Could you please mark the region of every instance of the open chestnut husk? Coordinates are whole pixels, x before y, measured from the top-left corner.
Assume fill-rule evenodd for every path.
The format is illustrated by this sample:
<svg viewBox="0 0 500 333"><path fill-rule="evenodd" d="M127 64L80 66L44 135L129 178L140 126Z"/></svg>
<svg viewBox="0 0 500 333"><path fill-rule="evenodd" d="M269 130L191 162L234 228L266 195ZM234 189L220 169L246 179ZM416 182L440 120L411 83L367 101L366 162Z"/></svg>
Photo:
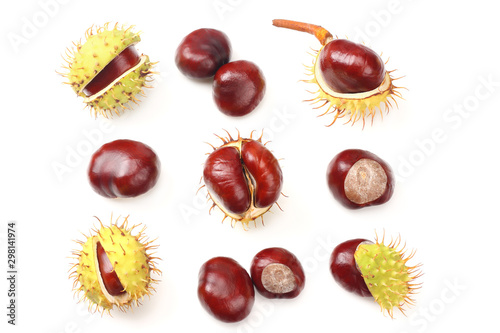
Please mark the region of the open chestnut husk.
<svg viewBox="0 0 500 333"><path fill-rule="evenodd" d="M327 180L329 188L335 199L347 208L354 209L375 205L379 205L388 201L392 196L394 189L394 177L391 168L387 163L377 156L369 151L357 149L349 149L343 151L335 156L328 165L327 172Z"/></svg>
<svg viewBox="0 0 500 333"><path fill-rule="evenodd" d="M229 62L231 54L231 47L229 39L223 32L215 29L209 29L205 28L195 30L186 36L181 42L176 51L175 62L179 70L185 75L191 78L201 79L213 77L219 68Z"/></svg>
<svg viewBox="0 0 500 333"><path fill-rule="evenodd" d="M215 257L204 263L200 269L199 275L198 292L198 297L203 308L214 317L224 322L235 322L240 321L249 315L254 303L255 293L251 278L247 272L238 262L231 258L225 257Z"/></svg>
<svg viewBox="0 0 500 333"><path fill-rule="evenodd" d="M145 193L151 189L156 183L159 177L161 164L157 155L150 147L141 142L130 140L116 140L105 144L98 149L92 156L88 169L88 175L90 183L95 192L107 198L122 198L135 197Z"/></svg>
<svg viewBox="0 0 500 333"><path fill-rule="evenodd" d="M96 116L99 114L105 117L111 116L131 108L131 104L140 102L138 95L145 96L143 88L153 88L150 84L153 80L152 75L156 73L152 69L155 64L150 61L148 56L138 52L136 46L141 40L139 32L133 32L133 26L119 26L117 22L113 28L107 23L100 27L92 26L85 33L85 42L73 42L73 47L67 49L63 58L66 63L63 67L65 73L58 73L67 79L66 84L70 85L77 95L83 98L84 102Z"/></svg>
<svg viewBox="0 0 500 333"><path fill-rule="evenodd" d="M228 138L218 137L223 141L222 145L211 152L205 162L203 172L203 179L209 195L213 203L212 208L216 206L224 212L226 218L231 218L231 225L235 222L241 222L245 228L249 222L261 217L276 203L280 195L283 182L283 175L277 159L264 145L260 139L243 138L238 134L238 139L233 139L228 133Z"/></svg>
<svg viewBox="0 0 500 333"><path fill-rule="evenodd" d="M393 82L395 80L391 75L392 71L386 71L384 63L379 55L364 45L352 42L348 40L334 38L330 32L320 26L306 23L287 20L278 19L273 21L274 26L296 30L313 34L321 43L321 48L316 54L314 64L308 68L312 78L304 81L316 85L318 89L314 98L310 100L313 104L318 103L324 103L318 107L328 105L327 110L321 115L334 114L334 118L329 126L333 124L337 119L346 116L350 118L346 121L353 123L361 119L364 125L366 115L373 118L383 104L388 111L392 101L397 103L393 96L402 97Z"/></svg>
<svg viewBox="0 0 500 333"><path fill-rule="evenodd" d="M380 243L377 236L375 243L364 239L352 239L337 245L330 256L330 270L335 280L345 289L364 297L372 297L380 306L382 311L388 313L392 318L394 307L404 313L404 306L415 304L412 297L421 286L413 281L422 275L418 269L422 265L406 266L407 262L416 254L414 250L407 257L404 250L405 246L398 250L401 240L400 236L386 245L383 238Z"/></svg>
<svg viewBox="0 0 500 333"><path fill-rule="evenodd" d="M305 275L301 263L294 254L283 248L275 247L265 249L256 254L252 260L250 273L255 287L260 294L268 298L294 298L298 296L303 289L305 284Z"/></svg>
<svg viewBox="0 0 500 333"><path fill-rule="evenodd" d="M157 267L156 258L152 252L159 246L153 244L154 240L150 242L144 232L147 227L142 227L139 232L132 234L133 230L141 225L137 223L131 227L128 226L128 217L126 217L121 224L117 224L119 219L106 226L98 219L100 227L92 229L84 241L76 241L80 248L72 252L76 262L72 266L70 276L74 281L73 287L75 294L82 295L80 299L88 302L90 312L110 312L114 307L118 307L121 311L125 311L134 305L138 306L145 295L151 296L154 289L154 284L160 282L152 277L152 273L160 275L161 271Z"/></svg>

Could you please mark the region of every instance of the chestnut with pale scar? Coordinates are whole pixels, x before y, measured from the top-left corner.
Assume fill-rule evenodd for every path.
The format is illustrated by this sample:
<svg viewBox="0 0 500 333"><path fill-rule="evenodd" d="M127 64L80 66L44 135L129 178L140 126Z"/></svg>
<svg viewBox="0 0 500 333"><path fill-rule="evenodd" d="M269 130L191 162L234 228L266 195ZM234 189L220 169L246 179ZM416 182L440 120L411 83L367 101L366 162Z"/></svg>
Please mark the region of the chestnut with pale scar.
<svg viewBox="0 0 500 333"><path fill-rule="evenodd" d="M394 189L394 178L392 170L388 164L373 153L364 150L356 149L348 149L336 155L329 164L327 170L327 180L329 188L334 198L347 208L354 209L375 205L379 205L388 201L392 196Z"/></svg>

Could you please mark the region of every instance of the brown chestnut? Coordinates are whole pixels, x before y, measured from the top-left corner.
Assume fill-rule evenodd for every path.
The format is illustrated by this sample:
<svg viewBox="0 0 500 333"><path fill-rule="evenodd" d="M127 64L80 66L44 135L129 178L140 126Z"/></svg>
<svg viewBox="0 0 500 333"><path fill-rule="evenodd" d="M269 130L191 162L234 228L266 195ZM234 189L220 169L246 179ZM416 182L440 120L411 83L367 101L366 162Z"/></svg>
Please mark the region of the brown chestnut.
<svg viewBox="0 0 500 333"><path fill-rule="evenodd" d="M353 239L340 244L336 246L331 255L330 262L330 270L335 280L344 288L349 291L364 297L368 297L372 296L358 267L355 260L354 254L360 244L371 243L371 242L365 239Z"/></svg>
<svg viewBox="0 0 500 333"><path fill-rule="evenodd" d="M220 67L229 62L231 52L231 48L229 40L226 34L218 30L212 29L198 29L187 35L181 42L176 51L175 62L180 71L185 75L191 78L212 78Z"/></svg>
<svg viewBox="0 0 500 333"><path fill-rule="evenodd" d="M371 49L361 44L359 44L343 39L334 39L325 45L318 57L320 73L328 86L334 91L340 93L357 93L370 91L380 86L384 80L386 72L384 64L380 56Z"/></svg>
<svg viewBox="0 0 500 333"><path fill-rule="evenodd" d="M114 269L114 268L100 242L96 242L96 255L101 276L101 278L106 290L110 295L114 296L118 296L124 294L125 290Z"/></svg>
<svg viewBox="0 0 500 333"><path fill-rule="evenodd" d="M266 88L264 75L258 66L249 61L241 60L228 63L220 68L215 75L213 85L213 96L218 109L223 113L229 116L242 116L248 114L256 108L263 98Z"/></svg>
<svg viewBox="0 0 500 333"><path fill-rule="evenodd" d="M355 209L373 205L379 205L388 201L392 196L394 189L394 177L390 166L380 158L374 154L368 151L357 149L348 149L336 155L329 164L327 170L327 179L329 188L335 199L348 208Z"/></svg>
<svg viewBox="0 0 500 333"><path fill-rule="evenodd" d="M236 322L242 320L249 315L254 303L255 293L251 278L245 269L237 262L233 259L226 257L216 257L209 260L203 264L199 272L198 297L202 305L206 311L219 320L226 322Z"/></svg>
<svg viewBox="0 0 500 333"><path fill-rule="evenodd" d="M88 175L91 186L98 194L108 198L118 198L134 197L144 193L151 189L156 183L158 179L160 171L160 162L155 152L148 146L138 141L126 140L117 140L112 142L105 144L92 155L90 164L88 170Z"/></svg>
<svg viewBox="0 0 500 333"><path fill-rule="evenodd" d="M256 254L252 261L250 273L254 284L258 292L262 295L268 298L294 298L300 294L304 287L305 281L305 275L301 264L295 255L283 248L276 247L265 249Z"/></svg>

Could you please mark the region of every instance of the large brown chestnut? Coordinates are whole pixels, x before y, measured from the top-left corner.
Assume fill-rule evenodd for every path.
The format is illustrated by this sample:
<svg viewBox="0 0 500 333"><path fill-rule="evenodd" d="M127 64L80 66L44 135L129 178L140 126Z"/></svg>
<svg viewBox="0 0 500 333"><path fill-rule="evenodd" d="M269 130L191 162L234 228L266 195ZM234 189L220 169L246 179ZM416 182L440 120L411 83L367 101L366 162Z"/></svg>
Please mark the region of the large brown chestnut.
<svg viewBox="0 0 500 333"><path fill-rule="evenodd" d="M282 171L276 158L259 140L239 138L235 140L230 138L220 147L214 150L208 157L204 165L203 178L209 194L214 203L229 217L246 225L253 220L267 212L280 196L283 182Z"/></svg>
<svg viewBox="0 0 500 333"><path fill-rule="evenodd" d="M318 57L319 67L323 78L330 88L335 91L341 93L356 93L370 91L380 86L384 79L386 73L384 63L378 54L366 46L343 39L335 39L324 46Z"/></svg>
<svg viewBox="0 0 500 333"><path fill-rule="evenodd" d="M226 34L218 30L212 29L198 29L187 35L181 42L176 51L175 60L177 66L183 74L191 78L212 78L220 67L229 62L231 52L231 48L229 40Z"/></svg>
<svg viewBox="0 0 500 333"><path fill-rule="evenodd" d="M258 66L249 61L241 60L228 63L220 68L215 75L213 83L213 96L218 109L225 114L231 116L242 116L248 114L256 108L263 98L266 88L264 75Z"/></svg>
<svg viewBox="0 0 500 333"><path fill-rule="evenodd" d="M329 164L327 170L327 179L329 188L335 199L348 208L355 209L373 205L379 205L388 201L392 196L394 189L394 177L390 166L380 158L374 154L368 151L357 149L348 149L336 155Z"/></svg>
<svg viewBox="0 0 500 333"><path fill-rule="evenodd" d="M224 322L236 322L241 320L248 316L253 306L255 297L255 293L251 278L245 269L237 262L233 259L226 257L216 257L209 260L203 264L199 272L198 297L203 307L214 317Z"/></svg>
<svg viewBox="0 0 500 333"><path fill-rule="evenodd" d="M353 239L337 245L333 251L330 258L330 270L335 280L344 288L349 291L364 297L368 297L372 296L359 269L356 264L354 254L360 244L365 243L371 243L365 239Z"/></svg>
<svg viewBox="0 0 500 333"><path fill-rule="evenodd" d="M156 183L158 179L160 171L160 162L155 152L148 146L140 142L131 140L117 140L112 142L105 144L92 155L90 164L88 170L88 175L91 186L98 194L108 198L119 198L134 197L143 194L152 188Z"/></svg>
<svg viewBox="0 0 500 333"><path fill-rule="evenodd" d="M300 294L304 287L305 281L305 275L301 263L294 254L283 248L276 247L265 249L256 254L252 261L250 273L255 286L258 292L262 295L268 298L294 298Z"/></svg>

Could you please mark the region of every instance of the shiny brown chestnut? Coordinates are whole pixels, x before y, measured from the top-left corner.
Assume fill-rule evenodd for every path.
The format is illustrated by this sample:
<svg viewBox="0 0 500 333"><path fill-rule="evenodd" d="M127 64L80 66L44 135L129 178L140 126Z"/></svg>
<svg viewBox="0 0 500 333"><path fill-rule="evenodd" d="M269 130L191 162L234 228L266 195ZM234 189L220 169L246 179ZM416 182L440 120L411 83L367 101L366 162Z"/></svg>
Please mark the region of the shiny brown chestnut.
<svg viewBox="0 0 500 333"><path fill-rule="evenodd" d="M258 292L262 295L268 298L296 298L304 288L305 280L305 275L301 263L294 254L283 248L275 247L265 249L256 254L252 261L250 273L254 284Z"/></svg>
<svg viewBox="0 0 500 333"><path fill-rule="evenodd" d="M279 198L283 182L282 171L276 158L262 143L260 139L242 138L238 135L237 139L222 137L224 144L210 153L205 163L203 173L203 179L209 195L215 206L219 207L224 213L234 221L241 222L245 227L250 222L266 213Z"/></svg>
<svg viewBox="0 0 500 333"><path fill-rule="evenodd" d="M249 315L254 303L255 293L251 278L245 269L236 260L226 257L216 257L209 260L203 264L199 272L198 297L203 307L206 311L219 320L226 322L235 322L240 321Z"/></svg>
<svg viewBox="0 0 500 333"><path fill-rule="evenodd" d="M88 175L91 186L98 194L108 198L121 198L134 197L145 193L155 185L158 179L160 172L160 162L155 152L148 146L140 142L131 140L117 140L105 144L92 155L90 164L88 170Z"/></svg>
<svg viewBox="0 0 500 333"><path fill-rule="evenodd" d="M195 78L200 79L213 77L220 67L229 62L231 54L231 47L230 42L226 34L218 30L212 29L198 29L187 35L181 42L176 51L175 61L178 68L183 74L191 78Z"/></svg>
<svg viewBox="0 0 500 333"><path fill-rule="evenodd" d="M327 179L329 188L335 199L348 208L355 209L375 205L379 205L388 201L392 196L394 189L394 177L390 166L380 158L374 154L368 151L357 149L348 149L336 155L329 164L327 170Z"/></svg>
<svg viewBox="0 0 500 333"><path fill-rule="evenodd" d="M113 296L117 296L121 295L125 293L125 289L122 284L117 275L107 255L100 242L96 242L96 252L99 270L101 278L106 290L109 294Z"/></svg>
<svg viewBox="0 0 500 333"><path fill-rule="evenodd" d="M259 67L250 61L241 60L228 63L220 68L215 75L213 83L213 94L214 100L219 110L223 113L229 116L243 116L254 110L262 100L264 95L266 86L264 76Z"/></svg>
<svg viewBox="0 0 500 333"><path fill-rule="evenodd" d="M343 39L334 39L325 45L318 58L319 64L319 68L326 83L333 90L340 93L353 93L366 92L375 89L381 85L385 77L386 72L384 63L378 54L366 46Z"/></svg>
<svg viewBox="0 0 500 333"><path fill-rule="evenodd" d="M372 295L368 288L356 263L354 255L359 245L365 243L372 243L365 239L354 239L342 243L336 246L331 255L330 260L330 270L335 280L345 289L364 297L371 297Z"/></svg>

